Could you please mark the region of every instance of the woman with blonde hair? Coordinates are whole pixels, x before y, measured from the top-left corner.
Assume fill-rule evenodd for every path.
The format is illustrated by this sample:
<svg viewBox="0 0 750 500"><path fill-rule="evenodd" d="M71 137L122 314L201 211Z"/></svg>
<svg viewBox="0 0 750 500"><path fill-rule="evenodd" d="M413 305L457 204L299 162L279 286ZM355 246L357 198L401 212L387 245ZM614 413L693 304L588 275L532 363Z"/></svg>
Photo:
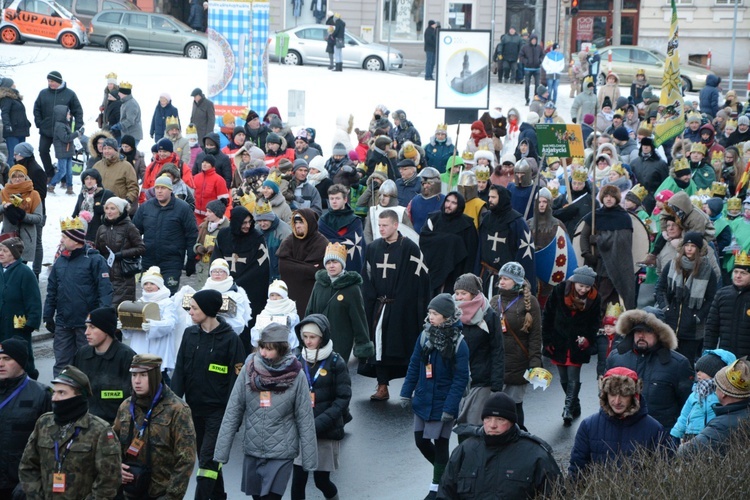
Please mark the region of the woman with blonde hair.
<svg viewBox="0 0 750 500"><path fill-rule="evenodd" d="M21 165L15 165L8 171L8 182L0 193L0 213L3 217L2 230L2 235L18 236L23 242L25 248L20 258L27 262L33 262L35 253L37 234L37 225L42 223L43 209L39 193L34 190L32 181L28 175L27 169Z"/></svg>

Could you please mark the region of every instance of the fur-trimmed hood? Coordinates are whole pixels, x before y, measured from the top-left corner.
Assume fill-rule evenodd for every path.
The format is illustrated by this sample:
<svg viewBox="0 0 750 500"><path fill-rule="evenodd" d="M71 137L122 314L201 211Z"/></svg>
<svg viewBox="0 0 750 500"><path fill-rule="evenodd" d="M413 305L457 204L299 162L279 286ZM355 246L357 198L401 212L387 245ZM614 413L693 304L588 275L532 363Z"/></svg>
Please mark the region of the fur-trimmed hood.
<svg viewBox="0 0 750 500"><path fill-rule="evenodd" d="M93 134L89 137L88 144L89 154L93 157L100 157L99 153L96 148L96 144L101 137L108 138L113 138L113 136L110 132L103 130L99 130Z"/></svg>
<svg viewBox="0 0 750 500"><path fill-rule="evenodd" d="M676 349L678 344L676 335L672 328L657 318L654 314L639 310L630 310L622 314L617 321L616 330L617 334L623 337L630 337L632 342L633 335L631 332L636 325L643 324L656 334L659 342L662 346L672 350Z"/></svg>
<svg viewBox="0 0 750 500"><path fill-rule="evenodd" d="M351 134L353 130L353 115L349 114L350 115L338 115L336 119L336 127L346 132L347 134Z"/></svg>
<svg viewBox="0 0 750 500"><path fill-rule="evenodd" d="M23 98L17 89L4 87L0 87L0 99L8 97L8 98L21 101Z"/></svg>

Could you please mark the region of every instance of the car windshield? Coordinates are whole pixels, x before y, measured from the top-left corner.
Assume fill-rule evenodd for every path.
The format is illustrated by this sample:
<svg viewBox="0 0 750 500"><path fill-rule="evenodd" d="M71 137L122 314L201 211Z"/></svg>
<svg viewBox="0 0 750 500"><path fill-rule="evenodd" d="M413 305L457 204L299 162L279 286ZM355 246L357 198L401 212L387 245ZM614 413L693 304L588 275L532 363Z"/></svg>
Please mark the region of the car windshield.
<svg viewBox="0 0 750 500"><path fill-rule="evenodd" d="M319 27L322 25L312 25L310 26L291 28L285 30L281 30L276 33L285 33L290 34L298 32L311 27ZM370 43L354 35L347 30L345 32L347 37L349 37L354 40L358 43L362 45L368 45Z"/></svg>
<svg viewBox="0 0 750 500"><path fill-rule="evenodd" d="M61 12L63 14L68 17L74 17L74 15L67 9L62 5L56 2L52 2L55 8Z"/></svg>

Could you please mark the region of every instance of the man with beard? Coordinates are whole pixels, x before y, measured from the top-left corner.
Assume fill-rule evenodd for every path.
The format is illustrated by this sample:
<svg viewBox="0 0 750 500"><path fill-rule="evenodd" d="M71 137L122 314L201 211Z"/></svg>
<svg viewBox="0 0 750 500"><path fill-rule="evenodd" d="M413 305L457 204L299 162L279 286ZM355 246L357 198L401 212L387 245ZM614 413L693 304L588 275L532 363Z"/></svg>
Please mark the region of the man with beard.
<svg viewBox="0 0 750 500"><path fill-rule="evenodd" d="M534 215L528 222L535 248L538 250L545 248L556 236L558 227L565 231L565 225L559 220L553 216L551 207L552 201L552 194L546 187L540 189L538 193L534 209ZM549 283L538 280L538 298L542 309L553 288Z"/></svg>
<svg viewBox="0 0 750 500"><path fill-rule="evenodd" d="M370 359L365 368L374 366L374 370L364 370L360 367L361 374L377 378L377 392L371 396L371 401L384 401L389 399L388 385L390 380L405 377L410 358L421 329L430 296L430 277L418 245L398 232L398 216L395 211L387 209L380 212L378 219L378 229L381 237L367 247L366 264L363 269L363 295L371 339L375 344L375 357Z"/></svg>
<svg viewBox="0 0 750 500"><path fill-rule="evenodd" d="M395 180L397 177L393 160L391 159L392 149L392 139L386 135L381 135L376 137L373 144L369 150L365 161L366 167L366 176L371 175L380 164L387 166L387 175L389 179Z"/></svg>
<svg viewBox="0 0 750 500"><path fill-rule="evenodd" d="M139 192L139 188L134 168L130 163L120 158L118 142L112 138L106 138L102 150L103 158L92 167L101 174L102 182L102 187L109 190L116 196L125 200L132 205L138 198Z"/></svg>
<svg viewBox="0 0 750 500"><path fill-rule="evenodd" d="M269 253L262 232L255 227L255 222L251 213L243 205L232 208L230 219L230 226L219 231L211 258L212 262L220 257L224 259L230 264L230 275L238 287L242 287L247 293L253 311L262 311L266 306L270 271ZM250 331L255 322L253 318L240 336L246 352L250 352Z"/></svg>
<svg viewBox="0 0 750 500"><path fill-rule="evenodd" d="M464 214L465 204L463 196L455 191L448 193L441 207L440 211L430 214L420 233L420 247L425 257L425 263L430 271L430 287L434 296L453 286L456 278L463 274L473 272L476 264L478 243L477 236L477 231L472 218Z"/></svg>
<svg viewBox="0 0 750 500"><path fill-rule="evenodd" d="M523 266L526 278L531 286L532 293L536 293L536 277L534 265L534 241L528 226L522 215L511 207L511 195L509 190L501 186L490 186L489 200L489 211L483 218L479 227L479 240L481 271L480 273L484 286L485 295L490 296L494 295L494 289L497 282L496 278L502 266L508 262L518 262Z"/></svg>
<svg viewBox="0 0 750 500"><path fill-rule="evenodd" d="M289 225L278 217L273 211L269 203L259 202L255 206L254 218L260 230L262 231L269 255L269 283L280 278L279 267L279 261L277 253L282 241L291 235L292 231Z"/></svg>
<svg viewBox="0 0 750 500"><path fill-rule="evenodd" d="M442 183L439 171L432 167L427 167L422 170L418 176L421 182L421 192L412 199L407 206L407 213L411 219L414 230L419 234L427 219L428 215L439 210L443 203L445 196L441 193Z"/></svg>
<svg viewBox="0 0 750 500"><path fill-rule="evenodd" d="M694 372L687 358L675 351L678 343L676 335L672 329L653 314L644 310L628 310L619 317L616 326L616 333L624 338L609 355L606 366L607 370L617 367L629 368L638 374L638 378L643 380L643 395L648 404L648 413L667 429L671 429L677 420L682 408L692 389Z"/></svg>
<svg viewBox="0 0 750 500"><path fill-rule="evenodd" d="M632 161L631 168L639 183L647 190L648 194L642 202L644 208L649 214L652 213L656 203L654 196L662 182L669 177L669 168L666 162L656 154L652 137L645 137L641 140L638 158Z"/></svg>
<svg viewBox="0 0 750 500"><path fill-rule="evenodd" d="M192 168L192 174L197 175L201 170L201 166L204 158L209 155L214 156L216 164L215 167L217 175L218 174L225 179L227 188L231 187L232 173L230 158L219 149L220 144L220 140L217 133L211 132L204 137L203 142L203 152L198 154Z"/></svg>
<svg viewBox="0 0 750 500"><path fill-rule="evenodd" d="M161 176L163 168L167 163L174 164L182 174L182 179L189 187L194 188L193 175L189 166L181 160L179 155L174 152L174 144L169 138L163 138L156 144L157 152L153 160L148 166L144 172L139 200L140 205L147 200L146 192L153 187L156 178Z"/></svg>
<svg viewBox="0 0 750 500"><path fill-rule="evenodd" d="M504 187L508 187L508 185L514 181L514 169L516 161L513 153L507 153L502 156L501 160L495 167L490 177L490 185L499 185Z"/></svg>
<svg viewBox="0 0 750 500"><path fill-rule="evenodd" d="M179 159L185 164L189 164L191 155L189 143L188 139L182 136L179 121L176 117L167 117L166 122L166 133L167 137L173 144L173 152L178 155ZM244 128L243 130L243 138L244 136Z"/></svg>
<svg viewBox="0 0 750 500"><path fill-rule="evenodd" d="M569 235L575 234L576 227L582 218L592 210L592 200L591 187L588 180L588 172L586 168L580 166L573 169L570 181L571 191L570 202L565 194L558 196L552 204L553 216L559 220L564 224Z"/></svg>
<svg viewBox="0 0 750 500"><path fill-rule="evenodd" d="M285 239L281 244L277 253L281 278L289 287L289 298L296 302L298 315L304 317L305 310L315 283L315 273L321 269L328 241L318 230L317 214L311 209L305 208L292 212L292 236Z"/></svg>
<svg viewBox="0 0 750 500"><path fill-rule="evenodd" d="M622 302L627 310L635 308L635 279L632 260L628 254L623 254L622 250L632 248L633 224L631 217L620 204L621 194L617 187L611 184L603 187L600 192L599 199L603 206L597 209L595 215L595 234L592 230L592 214L585 215L580 242L581 254L585 263L596 271L599 280L598 286L603 312L608 304Z"/></svg>
<svg viewBox="0 0 750 500"><path fill-rule="evenodd" d="M460 176L457 188L458 192L465 198L465 208L464 213L472 218L475 226L478 230L480 220L488 210L485 201L479 197L477 175L472 171L465 171Z"/></svg>
<svg viewBox="0 0 750 500"><path fill-rule="evenodd" d="M355 215L348 202L349 188L341 184L333 184L328 191L328 197L329 211L320 218L319 225L320 232L330 243L340 243L347 248L347 259L345 267L348 271L354 271L360 274L364 263L365 247L364 233L361 219Z"/></svg>

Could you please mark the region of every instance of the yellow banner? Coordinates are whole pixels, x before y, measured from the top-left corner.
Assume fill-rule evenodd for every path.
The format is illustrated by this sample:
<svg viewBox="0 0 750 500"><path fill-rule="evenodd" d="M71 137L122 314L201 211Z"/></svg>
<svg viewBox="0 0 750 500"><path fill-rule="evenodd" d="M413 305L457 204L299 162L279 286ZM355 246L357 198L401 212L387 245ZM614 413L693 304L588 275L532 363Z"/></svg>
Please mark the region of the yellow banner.
<svg viewBox="0 0 750 500"><path fill-rule="evenodd" d="M663 80L659 104L659 109L656 124L654 130L654 142L657 147L667 141L681 134L685 127L684 111L679 64L678 41L678 26L675 0L671 0L671 25L667 48L667 56L665 62Z"/></svg>

